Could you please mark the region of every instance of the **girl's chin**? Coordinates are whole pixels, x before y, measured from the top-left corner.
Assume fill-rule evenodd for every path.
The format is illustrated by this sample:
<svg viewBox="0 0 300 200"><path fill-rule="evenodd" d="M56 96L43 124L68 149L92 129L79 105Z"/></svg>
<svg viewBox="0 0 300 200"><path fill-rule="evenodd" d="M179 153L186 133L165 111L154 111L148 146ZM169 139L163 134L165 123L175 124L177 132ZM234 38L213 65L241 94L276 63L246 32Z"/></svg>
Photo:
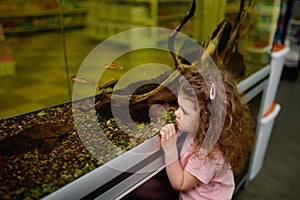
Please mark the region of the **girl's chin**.
<svg viewBox="0 0 300 200"><path fill-rule="evenodd" d="M184 131L180 125L180 123L176 123L177 127L178 130L183 131Z"/></svg>

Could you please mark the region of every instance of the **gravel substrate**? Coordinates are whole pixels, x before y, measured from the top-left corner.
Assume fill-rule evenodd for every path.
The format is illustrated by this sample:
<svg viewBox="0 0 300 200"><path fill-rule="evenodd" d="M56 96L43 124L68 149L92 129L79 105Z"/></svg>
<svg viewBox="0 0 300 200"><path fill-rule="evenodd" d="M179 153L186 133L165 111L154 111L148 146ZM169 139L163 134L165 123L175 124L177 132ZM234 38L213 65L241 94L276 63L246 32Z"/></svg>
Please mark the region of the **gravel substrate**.
<svg viewBox="0 0 300 200"><path fill-rule="evenodd" d="M24 134L25 130L35 126L50 123L60 123L74 127L62 139L58 140L56 146L48 153L42 153L40 145L26 152L10 155L9 156L1 154L0 187L0 199L39 199L73 181L83 175L91 171L130 149L142 143L149 138L153 137L160 130L153 124L145 124L141 123L133 125L129 124L119 127L114 118L108 119L104 119L98 112L96 120L90 118L91 112L86 108L94 104L89 99L75 104L69 103L11 118L0 120L0 142L12 136L20 133ZM80 110L75 114L83 119L79 124L74 124L72 109ZM102 129L101 133L93 127L95 123ZM172 114L168 114L169 123L172 119ZM78 129L80 125L80 134L78 134Z"/></svg>

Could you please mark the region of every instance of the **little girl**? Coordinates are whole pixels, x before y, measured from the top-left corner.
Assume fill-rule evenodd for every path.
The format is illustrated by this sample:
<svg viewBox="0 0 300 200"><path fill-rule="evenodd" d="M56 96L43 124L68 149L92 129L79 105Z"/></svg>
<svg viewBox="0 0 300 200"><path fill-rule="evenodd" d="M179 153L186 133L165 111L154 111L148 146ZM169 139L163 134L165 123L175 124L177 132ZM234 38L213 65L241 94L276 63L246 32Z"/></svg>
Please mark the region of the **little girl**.
<svg viewBox="0 0 300 200"><path fill-rule="evenodd" d="M206 69L202 69L201 74L197 71L190 73L180 80L178 95L178 100L179 108L175 111L176 121L176 125L172 124L168 124L163 127L160 132L161 145L164 151L167 175L171 184L174 189L180 191L180 200L193 199L197 200L204 199L210 199L227 200L231 199L235 188L234 180L234 176L242 171L244 166L248 159L254 144L254 122L249 113L247 105L242 100L236 88L236 84L231 76L228 72ZM186 132L187 136L180 153L180 162L178 158L178 150L176 145L177 137L177 127L179 132ZM224 111L220 105L219 114L212 114L212 105L215 100L217 106L220 104L226 105ZM209 132L213 135L208 136L209 125L215 130L216 124L221 122L223 117L223 124L222 129ZM222 77L221 82L215 79L217 73ZM206 136L216 140L204 140ZM211 145L210 149L203 148ZM222 90L225 92L218 92Z"/></svg>

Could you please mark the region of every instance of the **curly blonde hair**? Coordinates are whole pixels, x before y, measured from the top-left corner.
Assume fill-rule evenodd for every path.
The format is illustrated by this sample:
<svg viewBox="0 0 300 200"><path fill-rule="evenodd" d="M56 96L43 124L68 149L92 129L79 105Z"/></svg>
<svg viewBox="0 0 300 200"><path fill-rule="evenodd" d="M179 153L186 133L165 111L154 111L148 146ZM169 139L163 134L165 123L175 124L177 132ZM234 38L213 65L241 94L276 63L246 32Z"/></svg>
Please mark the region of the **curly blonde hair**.
<svg viewBox="0 0 300 200"><path fill-rule="evenodd" d="M180 87L184 93L188 95L194 92L197 97L200 115L198 130L194 139L194 151L199 152L209 126L211 120L214 120L212 124L225 122L220 136L215 146L221 150L224 156L225 161L230 164L232 170L235 175L241 172L249 158L250 153L253 148L255 139L254 129L255 125L254 121L251 117L247 103L243 100L242 95L238 93L236 85L237 83L233 76L226 71L222 70L217 70L203 69L199 71L194 71L185 75L185 77L192 87L187 87L184 82L181 82ZM212 83L215 83L216 89L216 97L212 100L210 98L210 89L206 86ZM218 113L212 113L212 101L216 101L214 105L218 106L214 109ZM216 79L216 75L223 77L220 80ZM225 89L224 96L220 91ZM226 112L224 109L224 103L226 106ZM207 156L213 156L211 153Z"/></svg>

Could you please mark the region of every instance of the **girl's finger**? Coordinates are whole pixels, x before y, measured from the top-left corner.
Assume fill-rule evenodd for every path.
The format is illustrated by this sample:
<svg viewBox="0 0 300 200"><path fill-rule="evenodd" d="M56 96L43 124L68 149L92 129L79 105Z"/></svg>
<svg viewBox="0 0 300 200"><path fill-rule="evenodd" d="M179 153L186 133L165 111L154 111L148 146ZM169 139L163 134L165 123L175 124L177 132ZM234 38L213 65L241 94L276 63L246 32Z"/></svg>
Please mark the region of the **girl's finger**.
<svg viewBox="0 0 300 200"><path fill-rule="evenodd" d="M160 133L161 137L161 141L164 142L168 140L168 131L167 131L163 129L162 129Z"/></svg>
<svg viewBox="0 0 300 200"><path fill-rule="evenodd" d="M161 140L165 140L165 131L162 129L160 132L160 134Z"/></svg>

